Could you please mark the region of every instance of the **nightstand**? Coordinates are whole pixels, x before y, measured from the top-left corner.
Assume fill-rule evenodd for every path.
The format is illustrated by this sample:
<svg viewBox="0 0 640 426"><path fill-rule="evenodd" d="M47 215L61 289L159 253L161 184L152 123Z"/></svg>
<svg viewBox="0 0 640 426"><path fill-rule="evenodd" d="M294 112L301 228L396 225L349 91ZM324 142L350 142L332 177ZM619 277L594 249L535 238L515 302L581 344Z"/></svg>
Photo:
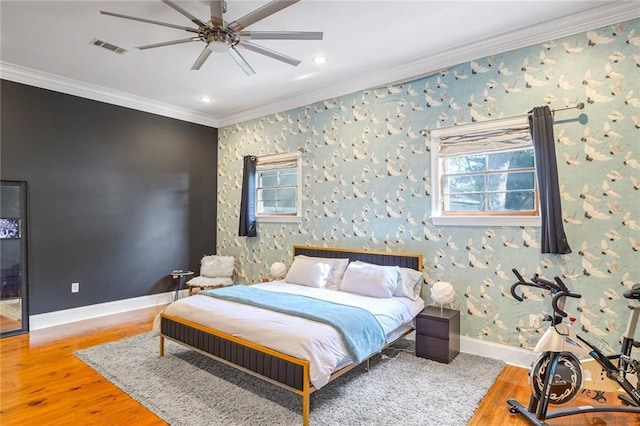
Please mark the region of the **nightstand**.
<svg viewBox="0 0 640 426"><path fill-rule="evenodd" d="M416 356L431 359L440 362L447 363L451 362L460 351L460 310L442 309L440 307L428 306L416 317Z"/></svg>

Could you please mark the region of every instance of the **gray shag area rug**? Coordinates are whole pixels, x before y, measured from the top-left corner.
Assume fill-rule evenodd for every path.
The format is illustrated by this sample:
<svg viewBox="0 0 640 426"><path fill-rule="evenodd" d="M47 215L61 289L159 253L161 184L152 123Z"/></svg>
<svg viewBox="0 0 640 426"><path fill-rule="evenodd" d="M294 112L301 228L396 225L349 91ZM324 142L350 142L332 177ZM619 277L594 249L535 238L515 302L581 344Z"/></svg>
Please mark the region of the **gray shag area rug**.
<svg viewBox="0 0 640 426"><path fill-rule="evenodd" d="M302 423L301 398L293 393L244 373L167 340L164 358L158 357L158 337L151 332L76 352L77 356L114 384L171 425L239 425L298 425ZM414 341L401 340L371 359L371 369L367 372L363 364L312 394L310 401L310 425L466 425L489 388L503 368L503 362L461 352L449 365L417 357L413 354Z"/></svg>

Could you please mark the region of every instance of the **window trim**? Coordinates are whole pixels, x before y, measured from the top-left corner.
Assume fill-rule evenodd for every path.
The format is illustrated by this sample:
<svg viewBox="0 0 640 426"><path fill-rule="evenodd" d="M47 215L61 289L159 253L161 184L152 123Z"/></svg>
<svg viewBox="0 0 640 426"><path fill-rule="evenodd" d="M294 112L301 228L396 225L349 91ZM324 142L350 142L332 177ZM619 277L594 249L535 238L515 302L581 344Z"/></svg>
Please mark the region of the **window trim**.
<svg viewBox="0 0 640 426"><path fill-rule="evenodd" d="M297 172L297 191L296 214L287 213L277 214L267 214L258 212L257 203L255 209L256 221L266 223L281 223L302 222L302 169L301 152L294 152L292 153L283 153L257 157L257 169L261 165L290 161L296 161ZM257 184L255 198L257 201Z"/></svg>
<svg viewBox="0 0 640 426"><path fill-rule="evenodd" d="M536 199L536 207L535 214L520 214L516 213L506 214L501 212L473 214L454 213L445 215L442 212L441 175L443 158L439 156L440 148L440 141L441 137L462 136L469 133L488 132L517 126L528 125L528 116L521 116L494 120L451 127L431 130L429 134L431 141L431 213L430 218L433 224L437 226L541 226L541 221L538 196Z"/></svg>

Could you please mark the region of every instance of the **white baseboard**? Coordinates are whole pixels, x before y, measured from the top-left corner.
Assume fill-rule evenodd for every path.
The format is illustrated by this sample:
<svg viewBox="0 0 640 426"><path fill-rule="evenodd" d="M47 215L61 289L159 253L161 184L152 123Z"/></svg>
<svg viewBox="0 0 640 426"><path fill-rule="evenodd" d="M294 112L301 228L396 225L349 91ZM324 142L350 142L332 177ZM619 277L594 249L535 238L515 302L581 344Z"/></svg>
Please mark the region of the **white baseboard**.
<svg viewBox="0 0 640 426"><path fill-rule="evenodd" d="M464 336L460 336L460 351L462 352L494 359L500 360L510 365L529 369L534 360L537 358L538 354L530 350L477 339ZM415 330L403 338L415 341Z"/></svg>
<svg viewBox="0 0 640 426"><path fill-rule="evenodd" d="M31 331L74 322L114 314L160 305L167 304L174 301L175 291L150 295L116 301L97 304L41 314L33 315L29 317L29 327ZM183 297L187 296L188 290L181 290L178 297Z"/></svg>
<svg viewBox="0 0 640 426"><path fill-rule="evenodd" d="M509 346L498 343L481 340L464 336L461 336L460 347L461 352L473 354L490 358L501 360L508 364L524 368L529 369L533 361L537 358L538 354L531 350Z"/></svg>

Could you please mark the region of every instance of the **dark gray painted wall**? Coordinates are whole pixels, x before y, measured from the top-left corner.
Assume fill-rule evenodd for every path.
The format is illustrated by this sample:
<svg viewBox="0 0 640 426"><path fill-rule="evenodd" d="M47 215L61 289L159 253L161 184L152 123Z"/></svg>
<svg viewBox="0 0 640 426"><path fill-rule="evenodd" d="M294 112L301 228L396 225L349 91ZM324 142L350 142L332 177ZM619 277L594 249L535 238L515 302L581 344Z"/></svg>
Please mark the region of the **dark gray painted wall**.
<svg viewBox="0 0 640 426"><path fill-rule="evenodd" d="M27 181L29 186L29 315L141 296L170 290L171 282L168 273L174 269L190 269L198 272L201 255L215 253L217 188L217 129L2 80L1 85L0 174L2 179ZM71 294L71 282L80 282L80 292Z"/></svg>

